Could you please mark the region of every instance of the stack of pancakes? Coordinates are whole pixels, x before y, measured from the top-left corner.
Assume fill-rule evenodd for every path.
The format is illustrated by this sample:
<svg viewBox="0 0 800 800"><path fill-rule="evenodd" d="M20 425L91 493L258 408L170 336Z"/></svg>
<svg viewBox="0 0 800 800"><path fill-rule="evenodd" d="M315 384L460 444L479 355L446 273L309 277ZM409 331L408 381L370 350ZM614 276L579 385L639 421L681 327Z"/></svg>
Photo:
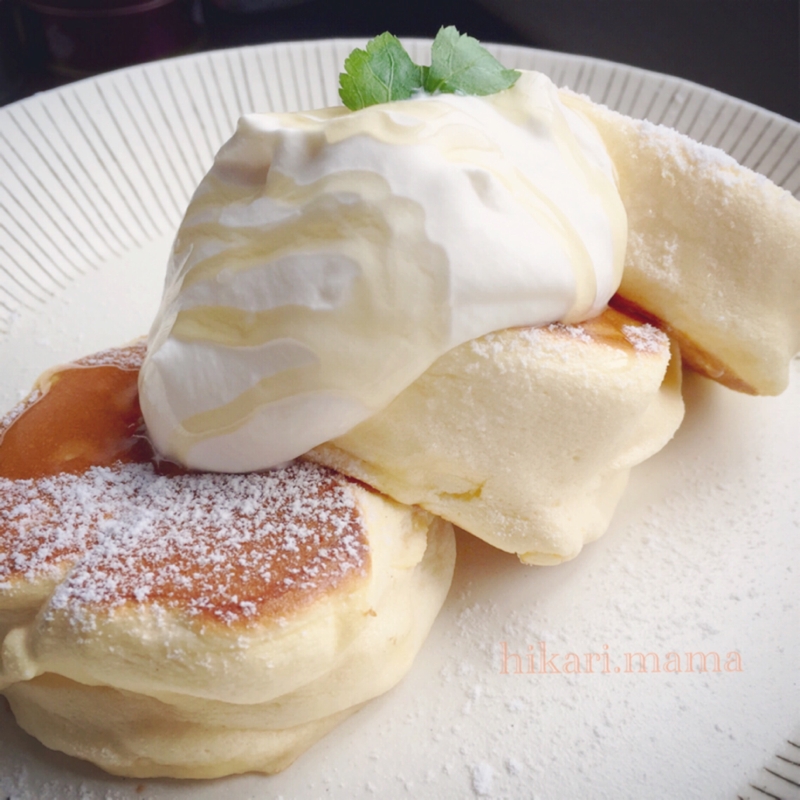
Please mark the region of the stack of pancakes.
<svg viewBox="0 0 800 800"><path fill-rule="evenodd" d="M135 379L145 350L136 346L92 356L46 376L38 390L0 425L0 685L22 727L49 746L89 760L114 773L135 776L211 777L250 770L276 772L363 703L390 688L407 672L445 598L452 576L455 554L452 525L420 509L403 506L332 470L303 461L266 473L238 475L188 473L154 458L141 431Z"/></svg>
<svg viewBox="0 0 800 800"><path fill-rule="evenodd" d="M611 309L580 325L555 324L542 328L505 330L462 345L446 354L384 410L343 436L312 451L307 457L356 477L404 503L418 505L453 522L499 548L517 554L529 564L555 564L576 556L585 542L598 538L607 528L631 468L664 447L683 419L680 355L661 331Z"/></svg>
<svg viewBox="0 0 800 800"><path fill-rule="evenodd" d="M500 331L451 350L377 416L283 469L241 476L188 473L152 454L141 426L136 387L142 344L100 354L44 376L34 393L0 423L0 686L21 725L46 744L128 776L208 777L250 770L272 772L283 768L347 714L393 685L406 673L447 594L455 560L451 522L532 564L553 564L573 557L606 529L631 468L663 447L682 421L681 360L732 388L759 394L777 393L786 385L789 359L800 347L800 202L720 153L665 129L626 118L572 94L563 99L597 126L616 165L630 226L624 281L611 309L585 323Z"/></svg>
<svg viewBox="0 0 800 800"><path fill-rule="evenodd" d="M737 391L765 395L781 393L788 383L790 358L800 350L800 201L723 153L665 127L629 118L564 90L561 99L596 126L617 169L619 189L628 217L628 243L621 287L605 314L580 326L553 326L535 331L505 331L462 346L445 355L383 411L340 438L315 449L308 457L357 477L396 498L432 510L501 549L518 554L526 563L551 564L571 558L606 529L632 467L657 451L671 438L681 421L680 362Z"/></svg>

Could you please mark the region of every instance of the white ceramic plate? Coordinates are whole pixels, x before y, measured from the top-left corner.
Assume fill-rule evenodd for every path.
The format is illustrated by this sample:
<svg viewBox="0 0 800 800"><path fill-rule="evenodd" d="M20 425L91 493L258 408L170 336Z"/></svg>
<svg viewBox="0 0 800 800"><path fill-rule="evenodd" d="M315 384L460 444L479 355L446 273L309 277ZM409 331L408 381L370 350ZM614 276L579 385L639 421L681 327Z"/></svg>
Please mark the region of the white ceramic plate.
<svg viewBox="0 0 800 800"><path fill-rule="evenodd" d="M659 798L764 797L751 783L779 797L790 797L800 779L799 729L800 595L798 544L800 537L800 374L795 360L790 390L777 399L741 397L695 377L687 378L688 417L672 444L637 470L610 531L573 562L554 568L522 567L514 558L462 535L454 589L412 673L396 690L373 702L277 777L245 776L212 782L126 781L44 748L17 729L8 710L0 707L0 798L420 797ZM42 94L0 110L0 410L19 400L43 368L144 333L158 303L166 252L188 197L241 113L253 110L285 110L336 104L338 70L354 42L324 41L238 49L149 64ZM800 191L800 125L692 83L606 62L515 47L496 47L495 52L508 67L532 68L631 115L663 122L726 151L799 195ZM542 642L557 673L505 674L527 661L532 652L540 671ZM634 653L656 654L661 670L639 673ZM690 652L708 654L707 671L686 670ZM566 674L567 653L576 653L583 672ZM410 42L412 56L426 59L427 43Z"/></svg>

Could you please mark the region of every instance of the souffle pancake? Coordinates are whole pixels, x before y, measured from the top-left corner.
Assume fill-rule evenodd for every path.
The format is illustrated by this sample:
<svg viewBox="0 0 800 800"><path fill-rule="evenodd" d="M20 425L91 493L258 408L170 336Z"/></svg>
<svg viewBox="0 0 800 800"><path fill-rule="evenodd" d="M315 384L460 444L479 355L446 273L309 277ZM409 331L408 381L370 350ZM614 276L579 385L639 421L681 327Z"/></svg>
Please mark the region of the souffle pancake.
<svg viewBox="0 0 800 800"><path fill-rule="evenodd" d="M575 557L584 545L604 534L626 485L631 468L659 451L672 437L683 419L680 352L659 329L610 309L598 317L580 324L511 329L489 335L451 350L380 413L344 435L311 451L307 457L345 472L406 503L418 505L449 520L500 549L518 554L524 563L550 565Z"/></svg>
<svg viewBox="0 0 800 800"><path fill-rule="evenodd" d="M112 773L131 776L213 777L252 770L272 773L285 767L339 721L398 682L410 667L449 589L455 554L452 527L426 512L398 504L327 468L299 461L269 472L238 475L191 473L155 458L142 432L136 385L143 344L101 353L47 374L33 393L1 422L0 440L0 686L21 726L48 746L95 763Z"/></svg>
<svg viewBox="0 0 800 800"><path fill-rule="evenodd" d="M158 450L194 468L246 473L305 455L367 482L401 502L421 505L531 564L557 564L606 531L631 467L663 448L681 422L680 361L731 387L754 394L778 393L787 383L789 361L800 345L800 201L725 155L669 130L620 116L556 86L540 73L518 71L514 85L487 96L417 92L406 99L288 114L254 114L244 117L192 197L175 243L139 383L144 416Z"/></svg>
<svg viewBox="0 0 800 800"><path fill-rule="evenodd" d="M743 393L776 394L786 387L789 361L800 347L800 202L723 154L666 129L624 117L556 86L542 73L505 69L472 39L444 27L433 44L430 67L415 65L398 40L386 33L347 59L341 80L343 107L244 116L194 193L173 243L161 303L147 338L46 372L30 395L0 420L0 688L20 725L46 745L123 776L200 778L283 769L344 718L406 675L447 596L455 561L454 524L531 565L554 565L572 558L607 529L632 468L665 447L683 420L682 363ZM370 66L405 64L396 81L371 80ZM480 71L450 70L456 53Z"/></svg>
<svg viewBox="0 0 800 800"><path fill-rule="evenodd" d="M599 132L614 163L628 222L628 237L622 282L612 305L661 326L679 345L685 362L695 370L732 389L750 394L777 395L788 386L790 360L800 349L800 201L761 175L743 166L721 150L700 143L670 128L631 118L563 89L559 94L567 105L590 121Z"/></svg>

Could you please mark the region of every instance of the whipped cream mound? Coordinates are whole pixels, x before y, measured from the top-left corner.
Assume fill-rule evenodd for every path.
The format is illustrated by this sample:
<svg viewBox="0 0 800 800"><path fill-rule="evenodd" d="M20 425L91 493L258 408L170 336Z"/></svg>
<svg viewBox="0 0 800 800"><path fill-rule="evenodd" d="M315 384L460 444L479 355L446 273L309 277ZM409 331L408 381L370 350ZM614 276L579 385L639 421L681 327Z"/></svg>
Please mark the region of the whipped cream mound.
<svg viewBox="0 0 800 800"><path fill-rule="evenodd" d="M489 332L516 326L580 321L599 314L620 284L626 240L626 220L611 162L595 130L581 115L562 106L553 83L539 73L523 73L513 88L487 97L437 95L373 106L353 112L340 107L292 114L245 115L196 191L178 233L169 264L162 304L151 330L140 382L141 407L154 446L164 455L195 469L235 473L276 466L345 433L386 406L446 351Z"/></svg>

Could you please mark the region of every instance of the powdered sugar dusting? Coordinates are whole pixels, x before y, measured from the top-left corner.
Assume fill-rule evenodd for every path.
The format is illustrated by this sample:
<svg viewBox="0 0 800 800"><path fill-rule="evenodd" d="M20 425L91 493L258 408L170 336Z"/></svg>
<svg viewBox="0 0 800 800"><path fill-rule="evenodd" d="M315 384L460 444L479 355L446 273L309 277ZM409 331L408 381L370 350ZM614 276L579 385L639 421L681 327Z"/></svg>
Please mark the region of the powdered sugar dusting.
<svg viewBox="0 0 800 800"><path fill-rule="evenodd" d="M113 467L95 467L80 475L63 474L34 481L0 479L0 589L9 589L18 578L33 581L57 571L66 562L71 568L50 600L50 610L65 609L79 622L128 604L148 604L232 624L290 610L341 584L348 576L365 572L369 549L350 485L340 475L311 463L298 462L270 472L241 475L213 474L158 475L151 464L118 464Z"/></svg>
<svg viewBox="0 0 800 800"><path fill-rule="evenodd" d="M587 343L591 343L593 339L582 325L573 325L557 322L547 326L547 330L553 333L560 333L568 335L572 338Z"/></svg>
<svg viewBox="0 0 800 800"><path fill-rule="evenodd" d="M145 338L124 347L112 348L83 357L72 363L72 366L89 367L95 367L114 366L124 370L136 370L140 368L146 354L147 345Z"/></svg>
<svg viewBox="0 0 800 800"><path fill-rule="evenodd" d="M698 142L671 128L645 120L634 120L640 135L648 147L658 150L664 164L674 164L684 171L699 169L725 183L732 185L742 176L742 168L729 154L718 148Z"/></svg>
<svg viewBox="0 0 800 800"><path fill-rule="evenodd" d="M572 350L572 342L576 341L588 344L598 344L601 340L593 332L591 319L587 324L571 324L556 322L545 326L518 328L488 334L470 342L470 348L476 356L486 359L496 359L503 354L511 353L527 367L526 357L533 358L545 351L552 354L558 353L567 357ZM498 364L499 369L504 372L507 366Z"/></svg>
<svg viewBox="0 0 800 800"><path fill-rule="evenodd" d="M484 762L473 764L471 771L472 775L472 787L475 794L480 797L485 797L493 795L492 787L494 771L490 765Z"/></svg>
<svg viewBox="0 0 800 800"><path fill-rule="evenodd" d="M496 357L504 351L503 343L501 339L497 334L491 333L469 342L470 349L476 355L482 358L489 359Z"/></svg>
<svg viewBox="0 0 800 800"><path fill-rule="evenodd" d="M638 352L657 353L661 352L670 345L667 335L662 331L649 324L643 324L641 325L623 325L621 329L625 338L633 347Z"/></svg>

